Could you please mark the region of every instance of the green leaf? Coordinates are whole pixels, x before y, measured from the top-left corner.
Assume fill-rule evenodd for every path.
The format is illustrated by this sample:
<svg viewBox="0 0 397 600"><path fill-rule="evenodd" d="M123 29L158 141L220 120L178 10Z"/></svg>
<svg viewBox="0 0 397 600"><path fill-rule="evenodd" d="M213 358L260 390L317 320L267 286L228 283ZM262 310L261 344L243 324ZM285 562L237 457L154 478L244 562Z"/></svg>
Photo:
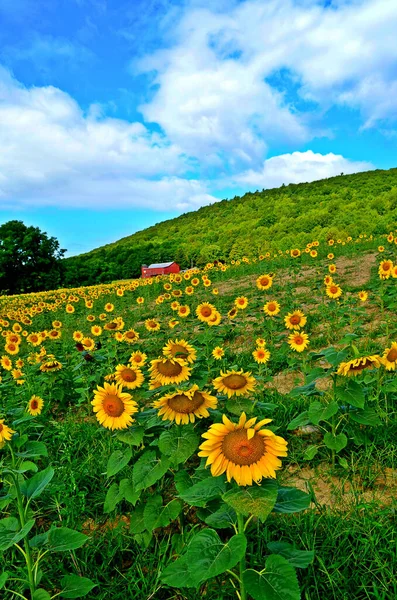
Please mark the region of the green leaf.
<svg viewBox="0 0 397 600"><path fill-rule="evenodd" d="M237 519L235 510L230 506L223 504L218 510L214 512L204 519L206 524L217 529L226 528L231 527L233 523L235 523Z"/></svg>
<svg viewBox="0 0 397 600"><path fill-rule="evenodd" d="M16 518L12 517L8 517L0 521L0 551L5 551L13 545L17 543L26 536L35 524L34 518L26 522L24 526L20 529L19 522Z"/></svg>
<svg viewBox="0 0 397 600"><path fill-rule="evenodd" d="M235 397L237 398L227 400L226 404L226 408L231 414L235 415L240 416L243 411L247 414L251 414L254 408L254 402L248 398L240 397Z"/></svg>
<svg viewBox="0 0 397 600"><path fill-rule="evenodd" d="M290 544L286 542L271 542L267 544L268 549L274 554L278 554L288 560L291 565L296 568L305 568L314 561L314 551L309 551L299 550L295 548Z"/></svg>
<svg viewBox="0 0 397 600"><path fill-rule="evenodd" d="M327 432L324 436L324 443L328 448L337 452L341 451L342 449L346 447L348 440L345 434L341 433L334 436L331 432Z"/></svg>
<svg viewBox="0 0 397 600"><path fill-rule="evenodd" d="M64 527L58 528L51 528L49 532L48 544L52 552L60 551L62 552L76 549L82 546L89 538L85 535L77 531Z"/></svg>
<svg viewBox="0 0 397 600"><path fill-rule="evenodd" d="M290 487L280 487L278 491L277 498L274 508L274 512L283 513L293 513L305 510L309 508L311 501L311 496L308 494L296 488Z"/></svg>
<svg viewBox="0 0 397 600"><path fill-rule="evenodd" d="M152 485L162 477L167 471L170 465L170 460L166 457L158 458L155 452L151 450L145 452L134 465L133 472L133 483L136 490L146 489Z"/></svg>
<svg viewBox="0 0 397 600"><path fill-rule="evenodd" d="M67 575L62 578L61 583L62 589L61 596L64 598L70 598L68 599L79 598L85 596L97 585L89 579L84 577L80 577L76 575Z"/></svg>
<svg viewBox="0 0 397 600"><path fill-rule="evenodd" d="M186 554L180 559L166 568L161 575L161 580L165 583L174 587L198 587L201 583L226 571L234 567L245 554L246 548L246 537L242 534L234 535L225 545L221 540L216 532L211 529L203 529L192 538L188 546Z"/></svg>
<svg viewBox="0 0 397 600"><path fill-rule="evenodd" d="M197 450L199 443L199 437L195 432L193 428L188 426L183 426L181 427L173 427L165 431L160 435L159 442L159 447L160 451L171 459L172 463L176 465L185 461Z"/></svg>
<svg viewBox="0 0 397 600"><path fill-rule="evenodd" d="M44 546L44 545L48 543L49 531L49 530L41 534L39 534L33 537L29 540L29 546L33 548L40 548Z"/></svg>
<svg viewBox="0 0 397 600"><path fill-rule="evenodd" d="M139 498L141 494L142 490L135 490L132 482L127 479L123 479L120 483L119 490L125 500L135 506L135 505Z"/></svg>
<svg viewBox="0 0 397 600"><path fill-rule="evenodd" d="M338 399L346 405L350 405L360 409L364 409L365 397L364 392L362 386L358 382L354 381L349 381L346 387L336 387L336 395Z"/></svg>
<svg viewBox="0 0 397 600"><path fill-rule="evenodd" d="M16 456L26 458L31 458L41 456L48 456L46 445L44 443L36 441L30 441L26 443L24 450L16 453Z"/></svg>
<svg viewBox="0 0 397 600"><path fill-rule="evenodd" d="M28 471L31 471L35 473L39 470L37 466L34 462L30 461L22 461L19 467L18 472L20 473L24 473Z"/></svg>
<svg viewBox="0 0 397 600"><path fill-rule="evenodd" d="M139 427L132 428L126 431L119 432L117 435L117 439L126 444L134 446L138 446L142 443L144 435L145 429L144 427L138 426Z"/></svg>
<svg viewBox="0 0 397 600"><path fill-rule="evenodd" d="M103 510L105 514L109 513L114 510L118 503L123 499L123 495L119 492L119 486L117 483L113 483L109 488L106 494Z"/></svg>
<svg viewBox="0 0 397 600"><path fill-rule="evenodd" d="M54 475L54 470L50 465L46 469L37 473L31 478L26 480L21 484L20 489L22 494L29 499L35 498L39 496L51 481Z"/></svg>
<svg viewBox="0 0 397 600"><path fill-rule="evenodd" d="M310 420L313 424L318 425L320 421L325 421L327 420L338 412L339 407L336 402L332 402L326 405L319 402L315 402L310 405L308 412L308 415Z"/></svg>
<svg viewBox="0 0 397 600"><path fill-rule="evenodd" d="M126 466L130 460L132 456L132 450L129 446L125 451L117 450L112 453L108 461L107 466L107 477L110 477L116 474Z"/></svg>
<svg viewBox="0 0 397 600"><path fill-rule="evenodd" d="M251 569L244 571L243 575L243 579L247 592L256 600L300 600L300 593L298 581L294 567L284 558L278 555L272 555L267 558L265 565L265 569L261 572Z"/></svg>
<svg viewBox="0 0 397 600"><path fill-rule="evenodd" d="M312 460L314 457L318 452L319 447L315 445L311 445L307 447L304 452L303 457L304 460Z"/></svg>
<svg viewBox="0 0 397 600"><path fill-rule="evenodd" d="M223 496L223 500L236 511L246 516L253 515L264 521L272 510L275 504L277 496L277 485L276 481L268 479L263 482L261 486L255 487L240 488L237 490L230 490Z"/></svg>
<svg viewBox="0 0 397 600"><path fill-rule="evenodd" d="M362 425L377 426L381 425L381 421L379 416L376 411L377 410L371 409L366 409L362 410L353 411L349 412L349 415L352 420Z"/></svg>
<svg viewBox="0 0 397 600"><path fill-rule="evenodd" d="M305 411L299 415L292 420L287 426L287 430L293 430L298 428L298 427L307 425L310 421L308 414L308 411Z"/></svg>
<svg viewBox="0 0 397 600"><path fill-rule="evenodd" d="M130 533L135 534L140 534L146 530L146 526L144 520L144 508L146 507L142 504L136 508L130 515Z"/></svg>
<svg viewBox="0 0 397 600"><path fill-rule="evenodd" d="M5 571L0 575L0 588L1 590L4 586L9 576L9 572Z"/></svg>
<svg viewBox="0 0 397 600"><path fill-rule="evenodd" d="M221 477L211 477L198 482L179 495L180 498L192 506L203 507L211 500L222 495L225 491L226 487L224 477L220 476Z"/></svg>
<svg viewBox="0 0 397 600"><path fill-rule="evenodd" d="M35 591L32 597L32 600L51 600L51 597L49 593L45 590L41 588Z"/></svg>
<svg viewBox="0 0 397 600"><path fill-rule="evenodd" d="M159 495L154 495L148 499L145 505L143 515L145 527L149 532L160 527L165 527L178 516L182 508L182 503L175 498L165 505L163 505L163 498Z"/></svg>

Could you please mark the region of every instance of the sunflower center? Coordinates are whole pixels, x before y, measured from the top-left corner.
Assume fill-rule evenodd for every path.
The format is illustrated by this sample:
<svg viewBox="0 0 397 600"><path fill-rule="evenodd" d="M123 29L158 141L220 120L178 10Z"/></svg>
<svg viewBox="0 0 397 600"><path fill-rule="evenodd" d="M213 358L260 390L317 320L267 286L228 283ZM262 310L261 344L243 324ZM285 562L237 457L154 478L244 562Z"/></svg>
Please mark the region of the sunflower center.
<svg viewBox="0 0 397 600"><path fill-rule="evenodd" d="M273 303L269 303L268 308L268 310L273 311L276 309L276 305Z"/></svg>
<svg viewBox="0 0 397 600"><path fill-rule="evenodd" d="M132 332L130 331L125 333L125 337L128 339L134 339L136 336L135 332Z"/></svg>
<svg viewBox="0 0 397 600"><path fill-rule="evenodd" d="M201 394L196 392L191 400L188 396L182 394L178 394L169 399L168 402L169 407L176 412L186 414L192 413L203 404L204 400Z"/></svg>
<svg viewBox="0 0 397 600"><path fill-rule="evenodd" d="M32 400L31 403L31 409L35 410L36 409L38 408L38 404L37 400Z"/></svg>
<svg viewBox="0 0 397 600"><path fill-rule="evenodd" d="M338 292L338 288L335 286L331 286L330 289L331 293L335 294L336 293Z"/></svg>
<svg viewBox="0 0 397 600"><path fill-rule="evenodd" d="M148 324L149 327L152 328L156 328L157 324L155 321L149 321Z"/></svg>
<svg viewBox="0 0 397 600"><path fill-rule="evenodd" d="M238 374L233 374L226 376L223 380L224 387L235 390L243 388L247 383L247 382L246 378L242 375Z"/></svg>
<svg viewBox="0 0 397 600"><path fill-rule="evenodd" d="M201 315L204 317L208 317L212 314L212 310L208 307L203 307L201 310Z"/></svg>
<svg viewBox="0 0 397 600"><path fill-rule="evenodd" d="M112 322L107 325L107 329L112 330L116 329L117 328L117 324Z"/></svg>
<svg viewBox="0 0 397 600"><path fill-rule="evenodd" d="M184 357L188 356L188 352L186 348L180 345L176 344L173 344L171 348L171 354L174 356L179 355L177 354L182 355Z"/></svg>
<svg viewBox="0 0 397 600"><path fill-rule="evenodd" d="M174 363L169 360L166 360L166 361L158 363L157 368L160 373L165 376L172 377L179 375L182 371L182 366L177 363Z"/></svg>
<svg viewBox="0 0 397 600"><path fill-rule="evenodd" d="M131 369L125 369L121 372L121 376L124 381L129 382L134 382L137 378L135 371L134 371Z"/></svg>
<svg viewBox="0 0 397 600"><path fill-rule="evenodd" d="M136 355L134 358L134 360L137 364L138 363L142 361L142 357L140 355Z"/></svg>
<svg viewBox="0 0 397 600"><path fill-rule="evenodd" d="M395 362L397 359L397 350L396 348L392 348L388 353L387 356L387 360L390 362Z"/></svg>
<svg viewBox="0 0 397 600"><path fill-rule="evenodd" d="M384 263L382 267L384 271L385 270L386 271L390 269L391 268L391 264L386 262L387 263Z"/></svg>
<svg viewBox="0 0 397 600"><path fill-rule="evenodd" d="M303 338L299 335L294 337L294 343L298 345L302 345L304 342Z"/></svg>
<svg viewBox="0 0 397 600"><path fill-rule="evenodd" d="M103 409L105 413L109 416L113 417L117 417L121 416L124 411L124 404L121 399L117 396L112 394L107 394L103 401Z"/></svg>
<svg viewBox="0 0 397 600"><path fill-rule="evenodd" d="M290 318L290 323L294 325L295 325L299 324L301 319L299 315L292 315Z"/></svg>
<svg viewBox="0 0 397 600"><path fill-rule="evenodd" d="M2 424L0 422L0 434L2 432L4 428Z"/></svg>
<svg viewBox="0 0 397 600"><path fill-rule="evenodd" d="M251 465L259 461L263 457L265 450L264 440L261 435L255 434L249 441L247 435L247 430L245 429L230 432L225 437L222 444L222 450L225 457L234 463L240 465Z"/></svg>
<svg viewBox="0 0 397 600"><path fill-rule="evenodd" d="M263 286L268 285L269 281L270 280L266 277L265 277L261 279L260 282Z"/></svg>

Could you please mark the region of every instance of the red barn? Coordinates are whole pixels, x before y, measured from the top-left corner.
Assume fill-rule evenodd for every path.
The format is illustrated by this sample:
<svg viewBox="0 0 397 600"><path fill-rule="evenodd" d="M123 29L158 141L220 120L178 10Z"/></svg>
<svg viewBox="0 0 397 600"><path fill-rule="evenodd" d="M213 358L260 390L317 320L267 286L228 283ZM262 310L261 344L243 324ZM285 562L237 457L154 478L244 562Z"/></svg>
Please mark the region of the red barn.
<svg viewBox="0 0 397 600"><path fill-rule="evenodd" d="M173 273L180 273L180 268L178 264L174 262L169 262L165 263L155 263L148 266L142 264L141 271L141 278L149 278L158 275L163 275Z"/></svg>

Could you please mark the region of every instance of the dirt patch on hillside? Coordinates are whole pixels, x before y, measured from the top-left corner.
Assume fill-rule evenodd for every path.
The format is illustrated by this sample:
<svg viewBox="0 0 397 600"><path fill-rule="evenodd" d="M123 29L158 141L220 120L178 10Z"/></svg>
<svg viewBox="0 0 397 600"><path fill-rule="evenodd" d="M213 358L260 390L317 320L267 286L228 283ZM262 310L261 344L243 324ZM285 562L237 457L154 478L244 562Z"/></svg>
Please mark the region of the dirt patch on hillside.
<svg viewBox="0 0 397 600"><path fill-rule="evenodd" d="M338 276L343 279L343 282L349 284L347 285L357 287L365 285L370 279L371 274L371 270L376 264L377 256L374 252L363 256L358 259L353 259L345 257L341 257L336 259L335 263L337 267L337 274L335 278L338 281Z"/></svg>
<svg viewBox="0 0 397 600"><path fill-rule="evenodd" d="M300 372L282 372L284 373L279 373L274 376L271 381L267 382L264 387L267 388L275 388L277 392L283 395L291 392L295 387L303 385L304 381L304 375Z"/></svg>

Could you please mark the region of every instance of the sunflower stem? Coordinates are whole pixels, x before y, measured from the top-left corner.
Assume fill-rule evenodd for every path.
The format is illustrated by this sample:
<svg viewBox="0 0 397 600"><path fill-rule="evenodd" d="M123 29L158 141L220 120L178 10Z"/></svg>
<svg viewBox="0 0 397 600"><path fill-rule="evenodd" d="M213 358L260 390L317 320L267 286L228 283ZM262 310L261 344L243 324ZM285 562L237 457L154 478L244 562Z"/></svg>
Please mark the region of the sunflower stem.
<svg viewBox="0 0 397 600"><path fill-rule="evenodd" d="M246 569L246 558L245 553L239 562L240 596L240 600L246 600L247 597L243 580L243 574ZM237 512L238 532L244 535L245 527L244 518L241 513Z"/></svg>

